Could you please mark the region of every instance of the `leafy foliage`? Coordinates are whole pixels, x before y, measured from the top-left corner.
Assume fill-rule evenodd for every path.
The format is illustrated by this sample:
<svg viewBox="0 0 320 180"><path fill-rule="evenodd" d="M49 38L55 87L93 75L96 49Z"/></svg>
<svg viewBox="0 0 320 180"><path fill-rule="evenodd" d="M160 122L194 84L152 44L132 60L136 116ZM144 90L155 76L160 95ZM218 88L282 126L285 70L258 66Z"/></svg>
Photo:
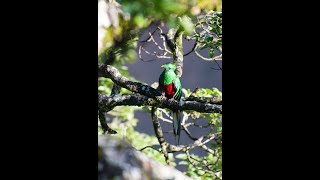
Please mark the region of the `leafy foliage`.
<svg viewBox="0 0 320 180"><path fill-rule="evenodd" d="M209 11L206 15L201 15L198 17L198 21L195 26L196 28L194 35L187 37L188 39L192 39L196 40L197 43L198 41L197 49L198 47L201 51L202 50L206 48L210 48L209 49L208 53L210 58L213 58L215 55L215 49L221 52L222 44L222 14L221 12Z"/></svg>

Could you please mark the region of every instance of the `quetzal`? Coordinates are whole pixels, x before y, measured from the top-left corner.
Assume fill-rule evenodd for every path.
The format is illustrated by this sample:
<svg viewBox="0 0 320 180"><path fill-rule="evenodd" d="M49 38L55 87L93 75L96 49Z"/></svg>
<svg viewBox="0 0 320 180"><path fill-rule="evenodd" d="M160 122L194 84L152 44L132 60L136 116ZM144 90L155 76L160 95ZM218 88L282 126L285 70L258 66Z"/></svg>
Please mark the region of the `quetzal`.
<svg viewBox="0 0 320 180"><path fill-rule="evenodd" d="M160 76L159 79L159 87L160 89L165 95L168 99L172 99L172 98L178 101L180 101L180 100L182 93L182 86L178 77L175 72L176 68L176 65L171 63L167 63L161 66L164 70ZM173 128L175 137L178 136L178 145L180 140L181 122L181 111L177 110L173 110Z"/></svg>

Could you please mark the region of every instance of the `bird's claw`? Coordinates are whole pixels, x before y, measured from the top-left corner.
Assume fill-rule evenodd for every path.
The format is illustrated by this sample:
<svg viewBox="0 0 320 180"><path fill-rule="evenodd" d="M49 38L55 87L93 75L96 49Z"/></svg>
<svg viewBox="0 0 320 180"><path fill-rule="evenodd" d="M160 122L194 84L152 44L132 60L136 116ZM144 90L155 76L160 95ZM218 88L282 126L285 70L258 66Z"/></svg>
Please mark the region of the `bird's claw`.
<svg viewBox="0 0 320 180"><path fill-rule="evenodd" d="M174 102L175 101L174 98L172 98L168 100L170 103Z"/></svg>

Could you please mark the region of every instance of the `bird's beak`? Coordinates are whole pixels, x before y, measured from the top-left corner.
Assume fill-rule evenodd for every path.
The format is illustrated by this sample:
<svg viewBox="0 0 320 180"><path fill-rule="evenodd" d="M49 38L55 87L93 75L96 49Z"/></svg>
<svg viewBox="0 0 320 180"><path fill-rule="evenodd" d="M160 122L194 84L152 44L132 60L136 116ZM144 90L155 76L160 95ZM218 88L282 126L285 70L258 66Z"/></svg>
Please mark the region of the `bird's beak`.
<svg viewBox="0 0 320 180"><path fill-rule="evenodd" d="M162 65L161 68L164 68L164 65Z"/></svg>

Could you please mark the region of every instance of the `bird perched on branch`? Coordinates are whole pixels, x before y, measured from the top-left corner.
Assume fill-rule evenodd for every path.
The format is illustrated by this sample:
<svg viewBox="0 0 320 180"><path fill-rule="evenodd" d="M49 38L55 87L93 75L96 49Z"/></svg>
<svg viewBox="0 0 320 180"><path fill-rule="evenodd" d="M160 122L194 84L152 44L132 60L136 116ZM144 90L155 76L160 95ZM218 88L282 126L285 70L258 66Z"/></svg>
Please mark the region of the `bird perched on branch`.
<svg viewBox="0 0 320 180"><path fill-rule="evenodd" d="M160 89L165 95L168 99L172 99L173 98L174 100L181 101L180 100L182 93L182 85L181 85L179 77L178 77L175 72L176 68L176 65L171 63L167 63L161 66L164 70L160 76L159 79L159 87ZM180 140L181 122L181 117L182 112L178 110L174 110L173 113L173 126L174 136L178 136L178 140L177 144L179 144Z"/></svg>

